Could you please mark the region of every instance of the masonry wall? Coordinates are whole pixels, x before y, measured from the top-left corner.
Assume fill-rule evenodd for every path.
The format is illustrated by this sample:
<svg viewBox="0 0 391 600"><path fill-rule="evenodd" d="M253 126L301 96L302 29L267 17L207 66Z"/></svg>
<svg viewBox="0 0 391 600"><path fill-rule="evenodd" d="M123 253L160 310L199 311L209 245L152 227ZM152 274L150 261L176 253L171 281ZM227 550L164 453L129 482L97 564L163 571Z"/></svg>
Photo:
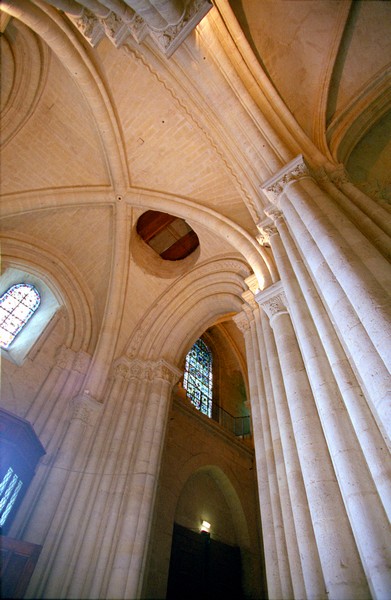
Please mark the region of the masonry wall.
<svg viewBox="0 0 391 600"><path fill-rule="evenodd" d="M262 573L263 573L259 511L254 463L254 452L251 444L236 439L214 422L201 415L184 399L176 395L170 412L158 488L154 521L151 535L149 561L144 586L146 598L160 598L165 597L169 567L173 527L174 522L194 531L199 531L202 517L211 522L211 538L232 545L240 547L242 564L242 579L245 596L249 598L265 597Z"/></svg>

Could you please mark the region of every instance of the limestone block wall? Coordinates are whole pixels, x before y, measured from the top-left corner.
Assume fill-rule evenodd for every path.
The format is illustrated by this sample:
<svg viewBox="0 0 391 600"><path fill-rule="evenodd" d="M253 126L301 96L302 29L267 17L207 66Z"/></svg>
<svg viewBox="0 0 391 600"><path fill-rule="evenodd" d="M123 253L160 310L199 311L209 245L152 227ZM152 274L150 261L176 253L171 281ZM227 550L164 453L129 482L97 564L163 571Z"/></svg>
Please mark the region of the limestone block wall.
<svg viewBox="0 0 391 600"><path fill-rule="evenodd" d="M244 595L249 598L265 597L265 590L259 517L259 510L253 449L224 431L219 425L199 414L186 400L176 395L170 412L161 468L150 543L149 559L144 583L143 598L164 598L166 593L174 522L198 532L203 517L211 523L211 537L228 544L239 546L241 551Z"/></svg>

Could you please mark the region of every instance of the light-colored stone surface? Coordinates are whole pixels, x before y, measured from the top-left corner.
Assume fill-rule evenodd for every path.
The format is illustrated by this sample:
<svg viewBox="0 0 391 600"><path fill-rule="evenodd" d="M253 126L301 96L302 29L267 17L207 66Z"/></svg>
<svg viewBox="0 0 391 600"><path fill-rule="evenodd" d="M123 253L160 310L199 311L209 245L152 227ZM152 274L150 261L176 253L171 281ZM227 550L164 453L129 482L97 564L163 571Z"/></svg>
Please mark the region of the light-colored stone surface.
<svg viewBox="0 0 391 600"><path fill-rule="evenodd" d="M2 275L15 268L46 284L56 300L56 313L18 365L2 350L2 407L29 420L46 451L9 534L43 546L26 598L136 598L165 592L174 512L182 524L192 526L199 507L208 497L222 539L242 546L248 597L261 597L261 581L266 577L269 600L386 598L385 547L390 539L385 516L389 511L389 388L387 323L389 294L389 209L383 194L364 195L365 183L388 176L387 140L377 134L389 108L387 19L391 8L384 2L307 1L215 2L205 18L169 58L153 34L119 39L118 21L106 10L125 10L122 1L89 2L104 20L92 24L105 34L94 45L75 16L81 5L63 0L48 2L2 1L2 29L2 127L0 208ZM209 341L219 369L214 391L224 409L237 414L251 414L255 454L253 472L251 451L240 447L218 428L172 402L172 388L182 372L186 353L201 334ZM199 236L200 250L186 262L165 265L158 256L153 262L135 230L138 217L146 210L162 211L185 219ZM169 21L183 3L145 0L143 7ZM254 297L263 297L264 312ZM358 173L366 178L357 189Z"/></svg>

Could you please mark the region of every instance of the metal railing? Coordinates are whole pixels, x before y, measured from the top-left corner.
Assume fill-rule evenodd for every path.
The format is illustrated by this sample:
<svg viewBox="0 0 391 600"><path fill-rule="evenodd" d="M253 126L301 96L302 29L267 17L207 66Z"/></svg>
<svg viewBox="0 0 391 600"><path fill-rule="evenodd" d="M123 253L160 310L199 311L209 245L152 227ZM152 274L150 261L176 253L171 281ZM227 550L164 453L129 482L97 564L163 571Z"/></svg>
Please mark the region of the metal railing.
<svg viewBox="0 0 391 600"><path fill-rule="evenodd" d="M234 416L229 413L219 406L213 403L212 408L212 419L220 424L224 428L232 433L237 437L239 437L243 439L252 437L251 429L250 420L250 416Z"/></svg>

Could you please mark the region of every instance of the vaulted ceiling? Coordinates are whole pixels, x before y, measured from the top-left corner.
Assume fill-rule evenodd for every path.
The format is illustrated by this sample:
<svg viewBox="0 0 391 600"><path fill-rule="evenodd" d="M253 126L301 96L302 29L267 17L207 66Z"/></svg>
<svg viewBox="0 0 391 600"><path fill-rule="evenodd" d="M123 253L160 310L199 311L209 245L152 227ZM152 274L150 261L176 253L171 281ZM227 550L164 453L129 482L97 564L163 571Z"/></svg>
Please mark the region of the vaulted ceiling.
<svg viewBox="0 0 391 600"><path fill-rule="evenodd" d="M301 127L322 152L337 162L344 162L353 180L366 186L366 191L388 194L391 202L391 3L386 1L334 0L330 2L322 0L230 0L230 4L254 53L284 102Z"/></svg>

